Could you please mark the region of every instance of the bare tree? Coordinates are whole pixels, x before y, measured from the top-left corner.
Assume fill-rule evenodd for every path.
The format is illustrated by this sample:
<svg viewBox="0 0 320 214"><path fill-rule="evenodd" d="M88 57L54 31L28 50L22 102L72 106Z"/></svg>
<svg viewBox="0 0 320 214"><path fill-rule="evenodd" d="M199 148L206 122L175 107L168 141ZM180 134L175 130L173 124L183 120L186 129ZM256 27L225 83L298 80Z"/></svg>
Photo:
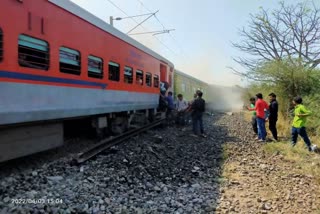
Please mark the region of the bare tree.
<svg viewBox="0 0 320 214"><path fill-rule="evenodd" d="M253 80L264 80L261 76L254 71L264 62L273 61L280 61L285 60L290 62L293 64L298 64L312 69L320 64L320 12L314 2L303 3L299 3L296 5L287 5L283 2L280 2L280 7L273 11L269 11L262 8L258 14L252 15L248 27L240 30L241 41L238 43L232 43L234 47L241 51L246 53L244 57L233 58L234 60L246 68L247 72L240 72L232 68L234 72Z"/></svg>

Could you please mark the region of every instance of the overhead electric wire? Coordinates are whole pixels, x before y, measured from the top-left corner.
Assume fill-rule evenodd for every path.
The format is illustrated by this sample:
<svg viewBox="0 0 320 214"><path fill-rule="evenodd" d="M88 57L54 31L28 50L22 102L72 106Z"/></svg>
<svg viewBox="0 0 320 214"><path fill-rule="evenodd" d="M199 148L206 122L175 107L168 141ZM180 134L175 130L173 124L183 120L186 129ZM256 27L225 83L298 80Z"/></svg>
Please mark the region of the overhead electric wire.
<svg viewBox="0 0 320 214"><path fill-rule="evenodd" d="M118 6L113 2L110 0L108 0L110 3L122 12L127 16L130 16ZM134 20L134 19L133 18L133 20Z"/></svg>
<svg viewBox="0 0 320 214"><path fill-rule="evenodd" d="M128 14L117 5L112 1L110 0L107 1L110 3L118 9L127 16L129 16ZM159 38L155 37L153 38L155 38L165 47L175 55L177 55L175 52L162 42ZM135 23L139 25L139 24L134 18L130 17L130 19L132 19ZM142 28L146 30L146 28L141 25L140 25Z"/></svg>
<svg viewBox="0 0 320 214"><path fill-rule="evenodd" d="M181 53L188 59L190 58L188 56L183 49L180 44L169 31L168 33L169 35L176 44L180 50ZM147 11L151 12L151 10L145 6L143 2L141 0L137 0ZM163 28L163 29L167 29L166 28L155 14L154 16L159 23Z"/></svg>
<svg viewBox="0 0 320 214"><path fill-rule="evenodd" d="M128 34L139 26L143 25L141 24L143 23L150 18L156 14L159 10L153 13L145 19L132 29L126 33Z"/></svg>
<svg viewBox="0 0 320 214"><path fill-rule="evenodd" d="M151 12L143 3L141 0L137 0L144 8L150 12ZM165 27L160 21L156 15L155 16L155 17L160 24L162 25L163 29L165 29Z"/></svg>

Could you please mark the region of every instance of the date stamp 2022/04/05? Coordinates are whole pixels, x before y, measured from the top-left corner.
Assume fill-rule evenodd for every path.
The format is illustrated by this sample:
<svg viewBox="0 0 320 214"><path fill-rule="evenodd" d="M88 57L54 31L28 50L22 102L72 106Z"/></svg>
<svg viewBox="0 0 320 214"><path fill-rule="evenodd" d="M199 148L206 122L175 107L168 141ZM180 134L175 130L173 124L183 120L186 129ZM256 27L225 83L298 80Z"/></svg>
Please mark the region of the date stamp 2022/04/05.
<svg viewBox="0 0 320 214"><path fill-rule="evenodd" d="M37 199L25 198L13 198L9 201L13 204L45 204L53 204L51 205L58 204L62 204L63 202L63 200L58 198L41 198Z"/></svg>

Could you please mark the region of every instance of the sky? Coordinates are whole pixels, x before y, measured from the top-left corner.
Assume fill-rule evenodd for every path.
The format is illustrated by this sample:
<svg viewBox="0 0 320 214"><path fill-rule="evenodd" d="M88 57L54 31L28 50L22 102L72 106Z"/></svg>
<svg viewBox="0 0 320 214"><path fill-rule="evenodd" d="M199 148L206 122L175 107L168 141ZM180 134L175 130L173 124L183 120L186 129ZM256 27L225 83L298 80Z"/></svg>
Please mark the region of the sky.
<svg viewBox="0 0 320 214"><path fill-rule="evenodd" d="M238 30L247 26L251 14L257 13L261 7L270 10L279 7L279 0L172 0L72 0L72 1L101 19L109 23L109 17L126 17L139 15L157 11L156 18L152 17L130 33L141 33L166 29L175 29L169 33L154 35L150 34L130 35L133 38L161 55L173 63L176 69L195 77L210 84L214 84L227 86L240 85L245 85L246 81L235 75L232 72L228 67L236 68L237 70L244 71L232 58L243 54L236 50L230 43L240 41ZM137 23L141 22L149 16L140 16L133 19L129 18L118 21L114 20L114 27L125 33L137 26ZM299 2L298 0L285 0L285 2L292 3Z"/></svg>

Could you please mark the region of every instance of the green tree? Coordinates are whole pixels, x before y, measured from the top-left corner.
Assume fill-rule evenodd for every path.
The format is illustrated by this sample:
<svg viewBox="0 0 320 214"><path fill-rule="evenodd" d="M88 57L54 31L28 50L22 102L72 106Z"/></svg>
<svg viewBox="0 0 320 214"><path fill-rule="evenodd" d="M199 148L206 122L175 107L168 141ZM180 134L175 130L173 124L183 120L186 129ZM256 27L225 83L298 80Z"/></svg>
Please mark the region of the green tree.
<svg viewBox="0 0 320 214"><path fill-rule="evenodd" d="M287 5L283 2L280 2L279 8L271 11L261 8L257 14L251 15L251 19L247 27L240 30L240 41L232 44L234 47L246 54L242 57L234 58L234 60L246 68L245 72L238 71L232 68L234 72L251 80L264 81L269 81L269 79L255 71L265 64L265 62L276 61L284 61L293 65L306 67L312 70L320 64L320 12L314 2L307 1L307 2L294 5Z"/></svg>
<svg viewBox="0 0 320 214"><path fill-rule="evenodd" d="M318 69L313 69L307 68L301 65L301 63L296 63L292 64L291 62L282 60L284 61L271 61L263 63L256 71L256 76L264 79L267 81L259 82L250 86L250 91L255 91L257 92L262 90L266 92L266 93L275 92L281 100L282 105L281 108L282 112L288 114L288 112L291 107L291 102L294 97L298 95L302 96L307 97L314 95L320 94L320 73Z"/></svg>

